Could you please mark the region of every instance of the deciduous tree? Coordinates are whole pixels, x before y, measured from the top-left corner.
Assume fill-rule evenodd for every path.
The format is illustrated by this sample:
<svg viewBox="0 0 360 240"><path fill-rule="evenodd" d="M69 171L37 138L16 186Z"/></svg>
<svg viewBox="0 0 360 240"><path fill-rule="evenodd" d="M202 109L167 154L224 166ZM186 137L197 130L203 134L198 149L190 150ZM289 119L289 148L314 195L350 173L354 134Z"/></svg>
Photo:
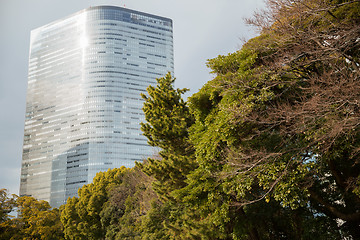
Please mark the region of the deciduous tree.
<svg viewBox="0 0 360 240"><path fill-rule="evenodd" d="M241 218L248 219L256 213L250 210L261 204L264 212L269 210L263 202L270 202L274 200L291 214L295 214L296 209L304 209L303 213L315 221L319 220L318 216L322 216L329 227L339 218L345 222L336 233L350 234L355 238L359 237L359 225L360 203L358 194L359 190L359 120L360 115L359 108L360 91L359 84L360 8L359 1L275 0L269 2L269 11L258 16L250 22L260 27L261 35L247 42L240 51L211 60L207 63L217 76L190 99L190 108L196 119L189 136L196 150L196 157L199 167L188 176L190 184L180 191L186 197L199 209L212 202L216 207L212 210L208 207L203 209L210 221L223 225L224 233L235 230L225 226L236 226L232 216L238 216L243 213ZM247 229L250 239L258 239L274 229L261 230L260 222L247 221L251 226L242 225ZM322 235L326 236L336 234L327 227ZM298 227L304 230L301 234L308 234L303 226Z"/></svg>
<svg viewBox="0 0 360 240"><path fill-rule="evenodd" d="M35 198L26 196L17 198L14 194L11 199L7 199L13 207L16 207L18 216L10 218L0 224L1 231L0 234L0 239L10 239L14 240L21 239L52 239L56 240L64 239L63 230L60 220L60 214L58 209L51 209L49 202L36 200Z"/></svg>
<svg viewBox="0 0 360 240"><path fill-rule="evenodd" d="M106 226L101 224L101 213L106 203L109 199L109 194L111 190L122 182L122 178L126 170L125 166L120 168L110 169L106 172L98 172L94 178L92 183L85 185L79 189L78 194L79 197L75 197L68 199L68 202L61 209L61 221L64 226L64 234L67 239L103 239L106 235Z"/></svg>

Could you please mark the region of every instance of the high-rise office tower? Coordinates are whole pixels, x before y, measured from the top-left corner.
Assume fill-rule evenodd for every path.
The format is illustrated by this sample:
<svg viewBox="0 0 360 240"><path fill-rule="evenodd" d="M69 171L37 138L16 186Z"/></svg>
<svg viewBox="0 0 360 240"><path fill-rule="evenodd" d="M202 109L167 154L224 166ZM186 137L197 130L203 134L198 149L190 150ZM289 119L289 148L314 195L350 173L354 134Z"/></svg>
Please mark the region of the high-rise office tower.
<svg viewBox="0 0 360 240"><path fill-rule="evenodd" d="M78 188L85 184L90 183L97 172L120 166L133 167L136 161L141 161L155 152L141 133L139 123L145 119L141 109L143 102L139 94L145 92L148 85L157 83L155 79L164 76L168 71L173 72L173 46L172 23L170 19L123 8L110 6L99 6L86 9L65 18L36 29L31 32L27 99L21 179L20 195L29 195L39 199L47 200L54 208L64 204L67 198L76 195Z"/></svg>

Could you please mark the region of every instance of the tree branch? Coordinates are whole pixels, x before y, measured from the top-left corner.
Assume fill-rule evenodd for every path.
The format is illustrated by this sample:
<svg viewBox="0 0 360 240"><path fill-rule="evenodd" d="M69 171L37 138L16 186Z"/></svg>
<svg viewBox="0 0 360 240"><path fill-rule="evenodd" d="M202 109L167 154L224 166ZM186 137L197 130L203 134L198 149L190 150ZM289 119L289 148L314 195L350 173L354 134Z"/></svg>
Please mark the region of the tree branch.
<svg viewBox="0 0 360 240"><path fill-rule="evenodd" d="M308 191L310 194L310 198L317 202L324 207L324 211L325 210L332 215L345 221L353 222L357 222L360 221L360 212L350 213L345 213L341 212L338 208L325 201L321 196L314 191L310 189L308 189Z"/></svg>

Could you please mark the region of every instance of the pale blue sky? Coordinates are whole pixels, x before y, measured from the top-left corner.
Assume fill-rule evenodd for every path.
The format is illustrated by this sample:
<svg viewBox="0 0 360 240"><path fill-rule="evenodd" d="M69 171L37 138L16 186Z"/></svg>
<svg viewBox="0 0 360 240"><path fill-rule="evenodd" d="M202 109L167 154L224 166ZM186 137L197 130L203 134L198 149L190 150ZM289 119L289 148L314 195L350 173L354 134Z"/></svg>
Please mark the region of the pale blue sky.
<svg viewBox="0 0 360 240"><path fill-rule="evenodd" d="M263 0L125 0L121 1L109 0L50 0L0 0L0 148L0 188L7 188L12 193L18 194L19 187L25 108L27 81L27 71L30 31L36 28L91 6L104 5L116 5L173 19L174 31L174 47L176 87L192 89L189 95L195 92L212 77L205 65L207 59L238 50L241 46L243 38L248 39L254 36L254 32L244 24L244 17L250 17L255 10L264 7Z"/></svg>

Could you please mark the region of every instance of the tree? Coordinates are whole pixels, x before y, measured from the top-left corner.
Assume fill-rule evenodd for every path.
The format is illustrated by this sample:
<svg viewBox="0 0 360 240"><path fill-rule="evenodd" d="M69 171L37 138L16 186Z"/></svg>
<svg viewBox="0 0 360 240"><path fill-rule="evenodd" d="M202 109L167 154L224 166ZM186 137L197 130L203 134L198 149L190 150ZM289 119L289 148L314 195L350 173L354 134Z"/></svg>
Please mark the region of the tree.
<svg viewBox="0 0 360 240"><path fill-rule="evenodd" d="M9 215L14 209L16 205L16 195L12 195L10 198L8 195L8 191L5 189L0 189L0 223L2 223L10 219L11 216Z"/></svg>
<svg viewBox="0 0 360 240"><path fill-rule="evenodd" d="M187 91L187 89L174 89L173 84L175 80L169 73L165 77L157 79L157 86L149 86L147 89L148 95L142 95L145 101L143 109L145 116L146 123L141 123L141 128L150 145L160 148L159 154L159 158L148 158L146 164L138 164L144 173L154 178L153 188L160 198L160 202L153 204L153 208L149 212L149 216L145 218L145 221L142 226L154 226L158 222L152 222L162 219L160 227L154 228L156 232L151 234L148 230L143 228L145 236L149 239L159 238L170 238L168 239L186 238L193 234L191 230L186 224L187 214L188 209L184 206L175 191L181 189L187 185L187 175L195 168L197 164L194 160L194 149L192 144L189 139L189 129L194 121L194 117L190 112L186 102L182 99L181 95ZM157 214L167 212L167 216L158 216Z"/></svg>
<svg viewBox="0 0 360 240"><path fill-rule="evenodd" d="M69 198L66 204L61 209L61 221L64 226L64 234L67 239L103 239L106 235L106 226L101 224L101 213L106 203L109 199L109 193L111 190L122 182L122 178L126 171L127 171L125 167L110 169L106 172L101 172L97 173L93 180L93 182L84 186L78 190L78 197Z"/></svg>
<svg viewBox="0 0 360 240"><path fill-rule="evenodd" d="M60 220L60 214L58 209L51 209L49 203L45 201L39 201L31 197L26 196L18 198L19 217L18 218L19 222L22 226L22 230L24 238L31 239L64 239L63 237L62 226Z"/></svg>
<svg viewBox="0 0 360 240"><path fill-rule="evenodd" d="M193 151L192 145L188 142L188 128L193 124L193 118L189 111L185 101L180 96L188 90L186 89L173 89L174 79L169 72L164 78L157 79L157 86L148 86L147 91L149 96L142 94L142 96L145 101L143 109L145 116L146 123L141 123L141 129L147 138L150 145L161 149L159 153L161 159L151 158L147 159L147 165L139 165L144 172L155 178L154 189L163 198L171 198L169 194L172 190L185 186L186 175L190 170L194 168L194 161L187 156L192 155Z"/></svg>
<svg viewBox="0 0 360 240"><path fill-rule="evenodd" d="M0 232L0 239L55 239L64 239L63 235L62 226L60 220L60 214L58 209L51 209L49 203L45 201L39 201L31 197L26 196L17 198L18 197L13 195L13 198L9 200L12 206L17 208L18 217L9 218L5 221L1 223L2 232Z"/></svg>
<svg viewBox="0 0 360 240"><path fill-rule="evenodd" d="M210 60L208 64L217 76L189 99L190 110L196 118L195 123L191 128L190 137L194 146L199 167L188 176L189 185L179 191L183 196L192 201L192 205L203 212L210 222L217 222L225 234L222 238L231 234L241 238L241 234L236 230L243 228L250 239L258 239L277 229L263 228L260 221L247 221L248 226L234 222L234 215L246 219L258 215L252 210L261 205L263 213L271 210L263 203L274 201L289 214L296 218L296 211L303 210L302 215L317 223L321 218L328 226L322 236L336 235L349 233L355 238L359 237L359 152L359 65L360 1L275 0L269 2L270 10L264 15L259 15L250 22L261 28L261 35L251 40L238 52ZM338 218L345 222L338 230L331 231L329 226L335 226ZM298 221L302 236L310 233L305 229L302 221Z"/></svg>
<svg viewBox="0 0 360 240"><path fill-rule="evenodd" d="M106 239L143 239L142 234L143 230L141 228L142 221L145 216L152 207L152 202L157 202L157 196L153 191L151 186L153 179L144 174L138 167L133 167L135 168L129 169L125 172L121 183L109 191L109 201L104 206L101 212L101 223L106 229Z"/></svg>
<svg viewBox="0 0 360 240"><path fill-rule="evenodd" d="M5 189L1 189L0 192L0 239L9 239L11 235L14 231L14 226L11 225L10 223L13 216L9 215L15 210L16 206L16 200L17 196L12 194L11 198L8 194L8 191Z"/></svg>

